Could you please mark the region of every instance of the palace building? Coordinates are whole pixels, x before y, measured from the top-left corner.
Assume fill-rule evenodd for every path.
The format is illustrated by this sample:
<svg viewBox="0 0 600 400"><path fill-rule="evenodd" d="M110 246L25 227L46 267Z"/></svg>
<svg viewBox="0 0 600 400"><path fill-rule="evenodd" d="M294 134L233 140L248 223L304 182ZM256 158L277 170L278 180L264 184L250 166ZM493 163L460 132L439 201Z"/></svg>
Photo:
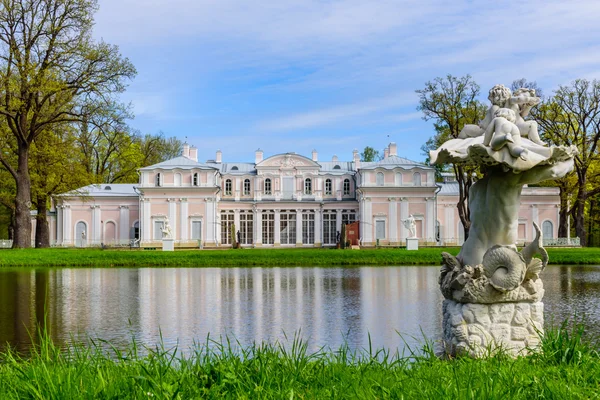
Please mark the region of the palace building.
<svg viewBox="0 0 600 400"><path fill-rule="evenodd" d="M350 161L341 161L335 156L329 161L319 160L316 150L308 157L291 152L264 157L263 150L256 150L253 162L231 162L218 150L214 160L198 162L197 149L185 144L180 157L139 169L140 177L139 183L91 185L53 197L53 211L49 214L52 243L58 246L108 246L139 245L143 247L161 247L162 229L168 221L176 247L211 247L232 246L232 239L244 247L310 247L335 246L343 223L359 222L358 242L362 246L403 246L408 233L402 221L412 215L416 222L416 233L421 245L461 245L464 236L457 210L458 186L450 174L445 174L444 182L435 182L435 168L398 156L396 143L389 143L380 162L360 162L358 151L354 151ZM542 228L545 240L556 238L559 214L559 193L557 188L524 187L519 217L518 236L520 242L532 241L534 221Z"/></svg>

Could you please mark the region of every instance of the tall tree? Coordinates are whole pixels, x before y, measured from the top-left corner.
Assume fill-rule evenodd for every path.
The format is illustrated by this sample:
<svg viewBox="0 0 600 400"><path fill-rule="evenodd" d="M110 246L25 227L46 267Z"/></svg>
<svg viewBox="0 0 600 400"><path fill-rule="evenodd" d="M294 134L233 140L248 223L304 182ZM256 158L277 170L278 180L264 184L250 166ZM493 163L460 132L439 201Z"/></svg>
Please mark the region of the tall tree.
<svg viewBox="0 0 600 400"><path fill-rule="evenodd" d="M481 89L469 74L463 77L455 77L449 74L445 78L437 77L432 81L426 82L424 89L416 90L419 96L419 106L416 108L424 113L423 120L433 120L436 134L430 139L426 145L432 148L438 147L444 142L450 139L457 138L465 124L476 124L484 117L486 108L477 98ZM470 227L470 223L468 203L469 190L473 183L476 171L471 167L466 167L460 164L454 164L453 168L459 187L459 200L457 204L459 216L464 228L464 237L467 238Z"/></svg>
<svg viewBox="0 0 600 400"><path fill-rule="evenodd" d="M31 182L29 166L29 155L32 142L43 139L43 132L53 124L81 120L83 110L88 109L90 105L98 103L125 89L124 80L135 76L135 69L129 61L121 57L117 47L102 42L94 42L92 38L93 15L97 9L97 0L0 0L0 115L5 119L10 133L16 141L17 162L12 164L0 153L0 161L16 181L15 216L16 227L14 236L13 247L31 247L30 209L31 205Z"/></svg>
<svg viewBox="0 0 600 400"><path fill-rule="evenodd" d="M373 147L367 146L362 150L364 151L360 153L361 157L361 161L366 162L372 162L381 160L381 156L379 151L374 149Z"/></svg>
<svg viewBox="0 0 600 400"><path fill-rule="evenodd" d="M181 155L183 144L180 140L175 137L166 137L162 131L157 134L147 134L143 136L138 134L134 140L138 144L142 157L141 163L139 167L149 166Z"/></svg>
<svg viewBox="0 0 600 400"><path fill-rule="evenodd" d="M580 239L583 246L587 245L587 237L585 220L586 204L589 198L593 197L600 193L600 186L591 184L598 176L594 167L600 160L598 145L600 140L600 82L595 80L578 79L567 86L560 86L553 95L539 106L533 115L540 127L544 139L558 145L575 145L580 153L575 158L575 172L577 180L576 192L572 207L570 211L574 221L576 234Z"/></svg>

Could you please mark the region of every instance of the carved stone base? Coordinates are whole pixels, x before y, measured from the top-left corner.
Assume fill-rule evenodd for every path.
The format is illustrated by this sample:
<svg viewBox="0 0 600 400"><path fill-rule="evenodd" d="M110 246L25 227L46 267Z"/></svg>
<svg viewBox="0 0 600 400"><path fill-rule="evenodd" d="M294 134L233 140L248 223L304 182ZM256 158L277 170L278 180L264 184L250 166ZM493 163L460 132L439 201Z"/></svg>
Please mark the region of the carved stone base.
<svg viewBox="0 0 600 400"><path fill-rule="evenodd" d="M162 248L163 251L174 251L174 239L163 239L162 242L163 243Z"/></svg>
<svg viewBox="0 0 600 400"><path fill-rule="evenodd" d="M443 303L443 353L450 356L463 355L469 355L473 357L485 356L496 350L501 349L514 356L527 354L529 350L538 346L540 342L539 334L543 331L543 302L525 302L484 304L460 303L446 299Z"/></svg>
<svg viewBox="0 0 600 400"><path fill-rule="evenodd" d="M418 250L419 246L419 239L417 238L406 238L406 250Z"/></svg>

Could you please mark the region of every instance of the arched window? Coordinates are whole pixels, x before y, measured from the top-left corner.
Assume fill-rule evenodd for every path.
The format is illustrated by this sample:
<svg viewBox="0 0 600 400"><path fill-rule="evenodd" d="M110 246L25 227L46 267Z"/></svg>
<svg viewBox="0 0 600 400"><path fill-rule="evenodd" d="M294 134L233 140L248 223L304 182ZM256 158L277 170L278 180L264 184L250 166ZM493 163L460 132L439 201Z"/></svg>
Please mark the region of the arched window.
<svg viewBox="0 0 600 400"><path fill-rule="evenodd" d="M225 195L229 195L228 196L232 195L232 183L231 179L226 179L225 184Z"/></svg>
<svg viewBox="0 0 600 400"><path fill-rule="evenodd" d="M240 169L236 166L233 166L231 169L231 171L237 171Z"/></svg>
<svg viewBox="0 0 600 400"><path fill-rule="evenodd" d="M193 180L192 182L193 186L199 186L199 175L197 172L193 174Z"/></svg>
<svg viewBox="0 0 600 400"><path fill-rule="evenodd" d="M245 179L244 182L244 195L248 196L249 195L250 195L251 188L250 185L250 181L249 179Z"/></svg>
<svg viewBox="0 0 600 400"><path fill-rule="evenodd" d="M543 239L553 239L553 225L551 221L547 220L545 221L544 221L542 225L542 229Z"/></svg>
<svg viewBox="0 0 600 400"><path fill-rule="evenodd" d="M270 178L266 178L264 184L264 194L268 195L272 194L272 182Z"/></svg>
<svg viewBox="0 0 600 400"><path fill-rule="evenodd" d="M349 179L345 179L343 183L343 194L346 195L350 195L350 181Z"/></svg>
<svg viewBox="0 0 600 400"><path fill-rule="evenodd" d="M304 193L308 195L312 194L312 181L310 178L306 178L308 179L305 179L304 189Z"/></svg>
<svg viewBox="0 0 600 400"><path fill-rule="evenodd" d="M396 186L402 186L403 182L402 181L402 173L398 172L395 176L395 180Z"/></svg>
<svg viewBox="0 0 600 400"><path fill-rule="evenodd" d="M336 165L332 168L336 170L337 170L341 169L340 165Z"/></svg>
<svg viewBox="0 0 600 400"><path fill-rule="evenodd" d="M384 186L384 174L382 172L378 172L376 175L376 185L379 186Z"/></svg>
<svg viewBox="0 0 600 400"><path fill-rule="evenodd" d="M182 175L180 173L176 173L174 177L174 186L181 186L182 182Z"/></svg>
<svg viewBox="0 0 600 400"><path fill-rule="evenodd" d="M421 178L421 174L417 172L413 174L413 186L421 186L422 184Z"/></svg>
<svg viewBox="0 0 600 400"><path fill-rule="evenodd" d="M162 175L161 173L157 173L155 179L155 183L158 187L162 186Z"/></svg>
<svg viewBox="0 0 600 400"><path fill-rule="evenodd" d="M331 179L326 179L325 184L325 194L327 195L331 195L332 193L332 183Z"/></svg>

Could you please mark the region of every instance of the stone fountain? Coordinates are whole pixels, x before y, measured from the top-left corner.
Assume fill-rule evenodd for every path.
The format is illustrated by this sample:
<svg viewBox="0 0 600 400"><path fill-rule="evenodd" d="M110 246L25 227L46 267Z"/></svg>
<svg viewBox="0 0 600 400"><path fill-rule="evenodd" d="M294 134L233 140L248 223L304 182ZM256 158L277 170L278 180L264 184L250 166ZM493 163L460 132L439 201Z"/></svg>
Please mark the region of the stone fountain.
<svg viewBox="0 0 600 400"><path fill-rule="evenodd" d="M543 330L543 283L539 276L548 263L548 255L544 248L539 227L534 223L536 238L519 252L516 244L521 191L524 185L562 177L571 171L577 150L574 146L549 146L540 140L536 121L525 120L530 110L541 101L532 89L520 89L513 93L503 85L496 85L489 92L491 104L484 119L477 125L465 125L457 139L450 140L429 154L432 164L454 163L480 166L484 177L473 184L469 191L469 204L471 225L468 237L456 257L444 252L439 284L443 295L443 335L444 353L451 356L466 354L477 357L488 354L489 350L502 349L514 356L525 353L539 344L539 337Z"/></svg>

